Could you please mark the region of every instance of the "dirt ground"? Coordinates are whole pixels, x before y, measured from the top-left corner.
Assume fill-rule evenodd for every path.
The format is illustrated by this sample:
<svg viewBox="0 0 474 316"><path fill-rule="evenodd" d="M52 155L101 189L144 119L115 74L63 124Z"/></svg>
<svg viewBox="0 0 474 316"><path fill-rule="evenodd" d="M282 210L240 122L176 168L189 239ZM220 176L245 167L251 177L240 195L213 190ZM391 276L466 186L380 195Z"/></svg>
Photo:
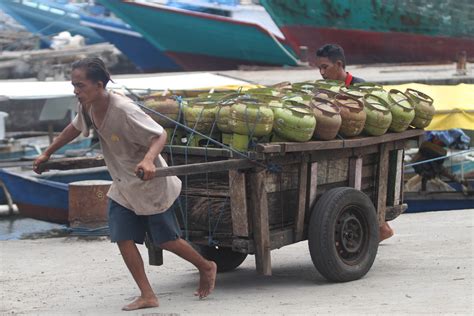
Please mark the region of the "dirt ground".
<svg viewBox="0 0 474 316"><path fill-rule="evenodd" d="M398 314L421 314L446 313L471 314L474 309L473 283L474 233L474 209L458 211L406 214L395 220L392 225L397 233L394 237L381 244L374 266L363 279L348 283L336 284L326 282L316 271L312 264L306 242L295 244L272 252L273 276L263 277L256 274L254 256L249 256L242 266L232 272L218 275L216 290L208 299L200 301L192 295L199 279L196 270L189 264L169 253L165 253L165 265L160 267L146 266L153 287L160 298L161 307L131 312L121 312L120 308L131 300L138 293L136 287L123 262L117 248L106 239L87 240L74 238L55 238L35 240L13 240L0 242L0 314L83 315L161 315L268 314L272 315L295 314ZM146 257L146 248L142 247L142 253Z"/></svg>

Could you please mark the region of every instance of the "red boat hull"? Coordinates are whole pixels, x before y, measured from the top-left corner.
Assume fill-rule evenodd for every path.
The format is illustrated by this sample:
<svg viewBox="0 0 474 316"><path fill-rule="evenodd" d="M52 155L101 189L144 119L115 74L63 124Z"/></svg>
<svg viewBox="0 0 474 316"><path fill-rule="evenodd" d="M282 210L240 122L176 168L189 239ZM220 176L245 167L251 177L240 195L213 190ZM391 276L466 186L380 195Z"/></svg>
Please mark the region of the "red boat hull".
<svg viewBox="0 0 474 316"><path fill-rule="evenodd" d="M376 32L357 30L350 30L326 28L319 28L308 26L284 26L282 31L296 51L299 52L299 46L308 46L308 59L310 63L314 63L316 50L323 45L329 43L335 43L341 45L345 51L348 64L357 64L395 62L423 62L430 61L434 62L447 61L456 61L458 52L465 51L468 57L474 57L474 39L462 38L455 38L439 36L428 36L424 35L395 32Z"/></svg>

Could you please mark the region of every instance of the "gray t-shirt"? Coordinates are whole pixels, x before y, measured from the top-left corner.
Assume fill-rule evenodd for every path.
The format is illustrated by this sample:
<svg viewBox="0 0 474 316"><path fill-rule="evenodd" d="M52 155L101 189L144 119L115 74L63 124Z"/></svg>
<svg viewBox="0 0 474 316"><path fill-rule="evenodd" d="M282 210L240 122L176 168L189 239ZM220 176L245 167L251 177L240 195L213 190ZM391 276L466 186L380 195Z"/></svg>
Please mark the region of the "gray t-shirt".
<svg viewBox="0 0 474 316"><path fill-rule="evenodd" d="M97 131L106 164L113 181L107 196L118 203L132 210L139 215L150 215L164 212L170 207L179 195L181 190L181 181L176 176L162 177L156 177L148 181L143 181L136 176L134 172L136 165L143 159L149 148L152 138L163 134L163 128L128 98L117 93L110 92L110 100L108 108L101 126L92 125ZM83 110L83 106L78 104L78 113L72 123L77 130L81 131L84 136L88 136L90 127L87 123ZM159 155L155 161L156 168L167 167L165 160ZM93 119L89 108L88 118Z"/></svg>

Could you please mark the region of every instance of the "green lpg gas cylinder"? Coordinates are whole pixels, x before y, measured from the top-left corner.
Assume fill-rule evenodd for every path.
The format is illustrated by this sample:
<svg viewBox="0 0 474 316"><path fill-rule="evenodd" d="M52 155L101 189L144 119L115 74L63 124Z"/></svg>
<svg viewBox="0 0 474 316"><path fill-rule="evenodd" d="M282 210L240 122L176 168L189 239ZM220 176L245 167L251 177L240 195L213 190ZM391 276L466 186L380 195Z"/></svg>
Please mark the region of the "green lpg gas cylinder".
<svg viewBox="0 0 474 316"><path fill-rule="evenodd" d="M315 88L320 88L334 91L335 93L339 92L340 87L344 85L344 82L337 80L317 80L314 82Z"/></svg>
<svg viewBox="0 0 474 316"><path fill-rule="evenodd" d="M367 115L365 124L364 128L364 132L370 135L375 136L379 136L384 134L388 129L392 121L392 116L387 104L383 99L375 95L370 94L366 94L363 99L364 105L364 110Z"/></svg>
<svg viewBox="0 0 474 316"><path fill-rule="evenodd" d="M435 109L433 105L434 101L431 97L419 91L412 89L407 89L405 93L410 99L415 108L415 117L411 123L411 125L417 128L425 128L430 124L435 113Z"/></svg>
<svg viewBox="0 0 474 316"><path fill-rule="evenodd" d="M274 116L273 112L268 105L265 104L256 99L244 98L240 98L231 106L230 113L230 119L229 123L233 132L241 135L260 136L268 135L272 130Z"/></svg>
<svg viewBox="0 0 474 316"><path fill-rule="evenodd" d="M389 128L390 131L395 132L401 132L405 131L413 120L415 116L415 112L414 107L410 101L407 95L400 91L395 89L389 90L389 106L392 116L392 122Z"/></svg>
<svg viewBox="0 0 474 316"><path fill-rule="evenodd" d="M294 101L286 101L283 107L275 110L274 112L275 118L274 116L273 130L276 135L283 139L290 140L288 141L304 142L310 140L314 132L316 125L316 119L311 109L307 106L305 104Z"/></svg>
<svg viewBox="0 0 474 316"><path fill-rule="evenodd" d="M209 99L187 99L183 107L184 119L185 124L189 127L194 129L202 133L209 133L211 130L215 120L217 105L216 101Z"/></svg>

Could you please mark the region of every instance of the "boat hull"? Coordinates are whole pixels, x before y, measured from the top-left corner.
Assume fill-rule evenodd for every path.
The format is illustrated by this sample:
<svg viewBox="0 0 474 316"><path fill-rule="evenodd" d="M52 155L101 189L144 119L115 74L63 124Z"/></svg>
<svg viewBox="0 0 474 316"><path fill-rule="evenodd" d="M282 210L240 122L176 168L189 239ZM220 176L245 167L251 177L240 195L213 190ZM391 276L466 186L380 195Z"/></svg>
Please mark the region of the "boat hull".
<svg viewBox="0 0 474 316"><path fill-rule="evenodd" d="M126 27L125 24L109 23L100 19L91 17L83 17L81 23L91 28L97 33L120 50L125 55L143 72L160 72L179 71L183 68L177 64L174 60L156 48L139 34L131 29Z"/></svg>
<svg viewBox="0 0 474 316"><path fill-rule="evenodd" d="M470 209L474 208L474 195L465 195L460 192L427 192L423 193L417 192L406 192L404 199L408 206L406 213L411 213L431 211L450 210L455 210Z"/></svg>
<svg viewBox="0 0 474 316"><path fill-rule="evenodd" d="M150 4L120 1L100 0L99 2L104 5L140 33L157 48L173 58L181 66L186 70L223 69L234 69L241 65L285 65L294 66L298 64L294 54L284 40L278 39L260 26L256 24L237 21L230 18L213 16L209 14L194 12Z"/></svg>
<svg viewBox="0 0 474 316"><path fill-rule="evenodd" d="M375 0L344 1L306 0L293 1L287 0L260 0L298 54L300 46L307 46L309 61L314 62L316 49L327 43L337 43L344 48L349 63L400 62L421 62L454 60L461 51L465 51L471 57L474 53L474 6L471 0L448 1L428 0L395 0L391 1Z"/></svg>
<svg viewBox="0 0 474 316"><path fill-rule="evenodd" d="M68 183L76 181L91 180L111 180L110 176L106 169L102 168L94 168L90 170L83 170L72 172L57 172L49 176L46 174L42 177L48 177L48 180L23 174L20 172L9 171L4 169L0 169L0 180L3 181L11 196L13 201L18 207L20 214L27 217L64 224L68 223L69 196Z"/></svg>
<svg viewBox="0 0 474 316"><path fill-rule="evenodd" d="M297 46L308 46L308 61L314 64L317 49L328 43L335 43L341 45L344 49L346 57L348 63L354 64L381 63L436 61L451 61L456 59L457 53L465 50L469 56L474 55L474 40L466 38L453 38L442 36L428 36L419 34L415 34L395 32L377 32L357 30L343 30L327 28L322 28L306 26L288 26L280 28L286 37Z"/></svg>
<svg viewBox="0 0 474 316"><path fill-rule="evenodd" d="M5 0L0 2L0 8L4 9L10 16L25 27L29 31L35 34L41 34L46 38L42 38L43 42L48 45L52 42L47 38L53 36L63 31L68 31L73 35L80 35L84 37L86 44L92 44L104 42L105 40L93 30L87 27L80 25L80 16L77 14L67 14L66 10L58 9L52 11L40 8L34 1L30 1L26 2L34 5L27 5L22 1L18 2L10 0ZM44 1L42 8L48 7L48 2Z"/></svg>

